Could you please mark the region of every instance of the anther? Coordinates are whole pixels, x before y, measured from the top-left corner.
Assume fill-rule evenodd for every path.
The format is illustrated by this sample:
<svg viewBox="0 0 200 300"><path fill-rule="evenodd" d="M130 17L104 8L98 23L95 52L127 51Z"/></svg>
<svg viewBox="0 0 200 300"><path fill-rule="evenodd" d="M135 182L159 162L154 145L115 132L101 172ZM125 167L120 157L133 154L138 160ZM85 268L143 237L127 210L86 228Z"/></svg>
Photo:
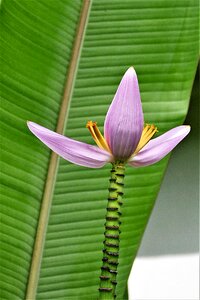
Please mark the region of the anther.
<svg viewBox="0 0 200 300"><path fill-rule="evenodd" d="M134 151L133 155L135 155L146 145L156 132L158 132L157 127L156 127L153 125L146 124L146 125L143 130L142 133L140 140L137 146L135 151Z"/></svg>
<svg viewBox="0 0 200 300"><path fill-rule="evenodd" d="M100 148L108 151L111 152L109 147L105 139L101 133L97 126L97 123L96 122L88 121L86 125L86 128L88 128L94 140L98 146Z"/></svg>

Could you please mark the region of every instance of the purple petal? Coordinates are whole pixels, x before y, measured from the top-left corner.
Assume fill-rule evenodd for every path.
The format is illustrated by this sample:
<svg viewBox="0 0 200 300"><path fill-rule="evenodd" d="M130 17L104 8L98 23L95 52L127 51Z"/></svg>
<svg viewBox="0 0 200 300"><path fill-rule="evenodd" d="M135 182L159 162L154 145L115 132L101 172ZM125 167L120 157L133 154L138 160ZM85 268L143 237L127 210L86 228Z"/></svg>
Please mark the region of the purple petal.
<svg viewBox="0 0 200 300"><path fill-rule="evenodd" d="M139 153L131 158L129 162L129 165L137 167L143 166L147 166L155 163L162 159L165 156L190 132L190 126L188 126L182 125L184 126L179 126L170 130L164 134L150 141L149 142Z"/></svg>
<svg viewBox="0 0 200 300"><path fill-rule="evenodd" d="M121 81L117 91L107 113L104 125L104 134L108 144L115 158L126 159L131 156L135 149L140 139L142 132L144 124L142 106L141 102L138 82L137 77L135 70L131 66L126 72Z"/></svg>
<svg viewBox="0 0 200 300"><path fill-rule="evenodd" d="M31 132L46 145L53 151L65 159L75 164L87 167L94 168L99 168L103 166L108 162L112 161L112 155L108 152L97 147L81 142L71 139L47 129L35 123L31 122L26 122Z"/></svg>

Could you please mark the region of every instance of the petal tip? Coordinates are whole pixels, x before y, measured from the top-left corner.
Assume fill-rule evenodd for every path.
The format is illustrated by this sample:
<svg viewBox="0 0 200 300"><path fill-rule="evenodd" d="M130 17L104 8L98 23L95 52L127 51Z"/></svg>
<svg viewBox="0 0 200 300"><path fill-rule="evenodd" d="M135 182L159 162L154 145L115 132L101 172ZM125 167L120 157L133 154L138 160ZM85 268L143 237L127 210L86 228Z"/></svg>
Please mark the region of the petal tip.
<svg viewBox="0 0 200 300"><path fill-rule="evenodd" d="M189 125L185 125L186 128L190 131L191 130L191 126Z"/></svg>
<svg viewBox="0 0 200 300"><path fill-rule="evenodd" d="M33 134L37 136L37 133L41 133L43 131L48 131L48 129L36 123L31 121L27 121L27 125L29 129Z"/></svg>
<svg viewBox="0 0 200 300"><path fill-rule="evenodd" d="M37 125L37 124L31 121L27 121L27 125L30 131L32 131Z"/></svg>
<svg viewBox="0 0 200 300"><path fill-rule="evenodd" d="M27 120L27 125L29 126L35 124L34 122Z"/></svg>
<svg viewBox="0 0 200 300"><path fill-rule="evenodd" d="M182 125L185 131L185 135L188 135L191 130L191 126L189 125Z"/></svg>
<svg viewBox="0 0 200 300"><path fill-rule="evenodd" d="M133 76L137 76L136 73L136 72L133 66L131 66L131 68L130 66L126 72L128 74Z"/></svg>
<svg viewBox="0 0 200 300"><path fill-rule="evenodd" d="M32 122L28 120L26 121L28 122L26 122L29 129L31 128L32 124Z"/></svg>

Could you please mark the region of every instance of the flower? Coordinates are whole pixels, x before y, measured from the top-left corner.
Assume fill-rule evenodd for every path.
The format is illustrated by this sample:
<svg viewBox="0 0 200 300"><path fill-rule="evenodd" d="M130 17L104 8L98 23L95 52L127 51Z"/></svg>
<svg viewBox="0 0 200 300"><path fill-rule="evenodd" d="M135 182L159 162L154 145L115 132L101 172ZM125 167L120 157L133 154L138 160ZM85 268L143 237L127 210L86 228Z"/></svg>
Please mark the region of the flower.
<svg viewBox="0 0 200 300"><path fill-rule="evenodd" d="M32 122L27 122L30 131L39 139L52 150L65 159L78 165L94 168L100 168L109 162L113 163L117 161L126 162L131 166L139 167L146 166L156 163L169 153L190 131L190 126L179 126L172 129L157 138L150 140L157 131L157 127L148 124L144 126L144 121L142 107L138 82L136 72L132 66L126 72L123 77L107 113L104 125L104 138L99 130L95 122L89 121L86 126L89 130L97 146L90 145L61 135Z"/></svg>

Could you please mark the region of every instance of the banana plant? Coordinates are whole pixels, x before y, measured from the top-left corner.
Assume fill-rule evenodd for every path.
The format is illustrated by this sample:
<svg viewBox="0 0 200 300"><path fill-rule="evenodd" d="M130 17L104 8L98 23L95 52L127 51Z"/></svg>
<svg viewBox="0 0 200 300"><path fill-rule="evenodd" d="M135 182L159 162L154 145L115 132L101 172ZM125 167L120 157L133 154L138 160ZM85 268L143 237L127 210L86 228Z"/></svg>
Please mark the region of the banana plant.
<svg viewBox="0 0 200 300"><path fill-rule="evenodd" d="M99 129L102 130L106 113L122 76L128 68L133 65L137 72L139 82L145 123L155 124L159 131L157 136L183 123L188 109L190 95L198 60L198 0L137 1L75 0L51 1L3 0L1 4L1 44L2 60L1 91L2 99L1 122L2 145L1 178L1 281L0 286L2 299L97 299L98 293L104 234L103 230L107 201L108 178L110 174L110 166L106 165L99 169L90 169L72 164L52 152L33 136L27 128L26 121L30 120L71 139L90 144L94 143L85 125L87 121L94 120L98 122ZM120 250L116 291L117 299L127 299L126 290L128 276L159 190L169 157L169 155L156 164L139 168L127 167L121 219ZM94 124L89 123L90 132L94 129Z"/></svg>

